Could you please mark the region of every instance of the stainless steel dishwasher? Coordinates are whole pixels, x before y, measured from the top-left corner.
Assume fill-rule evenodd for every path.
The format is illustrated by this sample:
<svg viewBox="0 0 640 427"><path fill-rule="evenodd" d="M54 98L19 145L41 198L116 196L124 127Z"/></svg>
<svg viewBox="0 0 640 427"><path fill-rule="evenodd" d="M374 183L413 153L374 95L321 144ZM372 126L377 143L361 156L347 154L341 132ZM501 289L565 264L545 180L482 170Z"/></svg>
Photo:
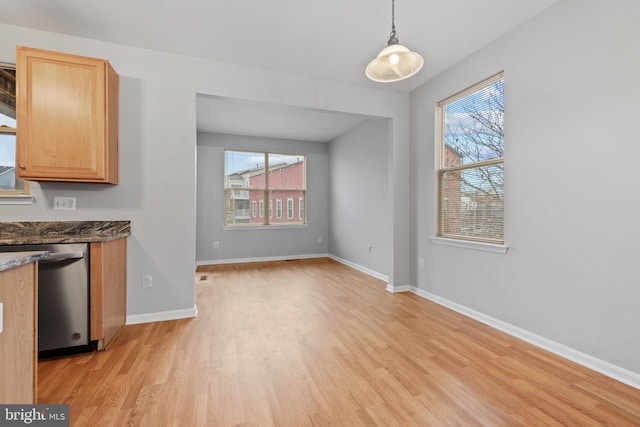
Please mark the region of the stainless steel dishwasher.
<svg viewBox="0 0 640 427"><path fill-rule="evenodd" d="M89 248L87 243L68 243L60 244L5 246L0 248L0 252L31 251L50 251L49 257L39 261L38 268L38 349L41 358L45 357L91 350L89 317Z"/></svg>

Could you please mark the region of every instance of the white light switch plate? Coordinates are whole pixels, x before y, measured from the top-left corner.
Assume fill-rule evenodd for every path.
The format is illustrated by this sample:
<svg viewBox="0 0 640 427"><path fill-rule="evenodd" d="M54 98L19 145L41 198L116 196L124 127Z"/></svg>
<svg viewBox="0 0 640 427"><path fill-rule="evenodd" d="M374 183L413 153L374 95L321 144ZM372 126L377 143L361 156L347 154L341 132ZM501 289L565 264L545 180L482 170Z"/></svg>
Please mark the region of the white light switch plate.
<svg viewBox="0 0 640 427"><path fill-rule="evenodd" d="M76 197L54 197L54 201L53 210L63 210L76 211Z"/></svg>
<svg viewBox="0 0 640 427"><path fill-rule="evenodd" d="M0 303L0 333L2 333L3 329L3 303Z"/></svg>

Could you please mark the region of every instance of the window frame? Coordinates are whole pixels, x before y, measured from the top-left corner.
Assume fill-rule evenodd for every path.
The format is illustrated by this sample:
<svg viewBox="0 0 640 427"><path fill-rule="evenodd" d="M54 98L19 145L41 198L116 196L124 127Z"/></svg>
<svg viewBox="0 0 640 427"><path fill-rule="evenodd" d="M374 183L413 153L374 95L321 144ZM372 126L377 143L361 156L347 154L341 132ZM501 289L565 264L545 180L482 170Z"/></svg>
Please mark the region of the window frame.
<svg viewBox="0 0 640 427"><path fill-rule="evenodd" d="M307 154L276 151L242 150L227 148L224 152L224 192L223 227L250 229L264 227L299 227L307 225L305 211L300 209L298 219L295 215L295 197L306 200L307 194L306 170L308 158ZM251 203L250 212L251 216L248 222L241 216L238 222L235 212L235 197L233 193L233 181L238 182L241 178L244 182L243 189L248 190ZM229 173L228 168L234 158L233 153L243 153L255 155L256 167L241 170L233 169ZM287 217L284 212L284 198L293 200L292 210L287 205ZM258 215L256 215L256 208L254 204L257 199L259 203ZM268 215L264 210L267 206L265 200L269 200ZM274 200L277 202L274 215ZM274 183L273 187L269 183L270 179ZM241 155L235 159L242 159Z"/></svg>
<svg viewBox="0 0 640 427"><path fill-rule="evenodd" d="M492 245L505 247L504 234L505 230L504 223L504 191L502 205L502 239L498 239L460 234L447 233L443 231L443 211L448 204L442 193L449 188L448 173L501 165L504 172L504 156L487 160L446 167L445 160L447 147L445 145L445 129L446 107L450 104L471 95L500 81L504 81L504 71L500 72L446 98L436 104L436 124L435 128L436 148L435 164L436 176L436 205L437 231L435 239L442 243L447 241L458 242L478 243L482 245ZM504 101L504 94L502 100Z"/></svg>
<svg viewBox="0 0 640 427"><path fill-rule="evenodd" d="M14 159L15 181L14 190L4 190L0 189L0 203L10 203L14 202L23 204L22 199L30 199L30 181L17 178L17 158ZM17 154L17 127L0 126L0 134L5 135L14 135L15 139L15 150ZM15 64L0 62L0 69L5 69L16 70L16 66ZM14 84L14 89L17 87Z"/></svg>

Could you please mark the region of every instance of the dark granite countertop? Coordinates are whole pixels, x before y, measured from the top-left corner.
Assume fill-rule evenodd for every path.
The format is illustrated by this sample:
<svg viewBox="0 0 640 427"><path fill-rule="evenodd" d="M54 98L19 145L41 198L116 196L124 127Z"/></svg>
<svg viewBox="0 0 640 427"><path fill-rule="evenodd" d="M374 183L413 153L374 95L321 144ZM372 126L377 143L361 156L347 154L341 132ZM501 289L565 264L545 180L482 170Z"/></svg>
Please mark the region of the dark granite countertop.
<svg viewBox="0 0 640 427"><path fill-rule="evenodd" d="M0 253L0 272L32 262L40 260L45 258L49 256L49 252L43 251L36 251L32 252L10 252Z"/></svg>
<svg viewBox="0 0 640 427"><path fill-rule="evenodd" d="M131 226L130 221L39 221L35 222L0 222L0 245L46 244L67 243L102 242L114 240L130 236L131 232Z"/></svg>

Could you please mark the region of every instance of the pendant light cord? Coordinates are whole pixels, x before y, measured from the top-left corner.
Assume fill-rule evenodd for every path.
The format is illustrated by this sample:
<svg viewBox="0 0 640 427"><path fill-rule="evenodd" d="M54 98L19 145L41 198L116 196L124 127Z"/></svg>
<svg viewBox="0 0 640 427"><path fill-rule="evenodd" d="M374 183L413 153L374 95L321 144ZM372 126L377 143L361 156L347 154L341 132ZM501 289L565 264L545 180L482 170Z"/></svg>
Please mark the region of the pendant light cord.
<svg viewBox="0 0 640 427"><path fill-rule="evenodd" d="M395 0L392 0L392 28L389 39L388 44L398 44L399 42L396 34L395 23Z"/></svg>

